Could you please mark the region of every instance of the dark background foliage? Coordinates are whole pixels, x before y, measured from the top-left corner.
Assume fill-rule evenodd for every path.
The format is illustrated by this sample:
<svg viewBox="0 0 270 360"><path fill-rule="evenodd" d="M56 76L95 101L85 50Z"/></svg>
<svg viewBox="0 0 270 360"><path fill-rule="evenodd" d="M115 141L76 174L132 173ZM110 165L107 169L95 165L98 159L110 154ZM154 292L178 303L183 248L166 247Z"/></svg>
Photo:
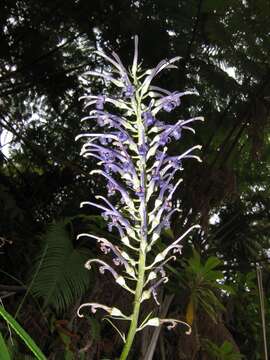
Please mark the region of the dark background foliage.
<svg viewBox="0 0 270 360"><path fill-rule="evenodd" d="M162 59L180 55L179 68L160 77L159 83L172 90L196 89L201 96L185 98L181 107L165 121L173 121L180 117L203 115L206 119L205 124L197 126L195 139L187 136L170 149L178 153L194 142L203 144L203 164L185 163L184 185L176 195L183 211L173 224L174 237L181 232L183 225L200 221L204 230L185 244L182 260L176 265L177 271L165 292L175 293L171 310L185 317L192 316L195 332L190 338L183 337L177 342L178 333L162 332L156 352L156 358L199 359L203 358L232 359L222 354L221 346L227 341L247 359L261 359L263 351L259 300L256 282L256 263L262 266L266 313L269 321L269 266L268 262L269 236L269 155L270 65L270 2L265 0L176 0L164 1L140 0L136 1L116 0L53 0L1 0L0 5L0 134L0 237L6 241L0 255L1 265L0 292L5 305L35 338L50 358L61 359L63 349L75 359L80 348L86 359L101 359L104 355L115 357L121 345L108 327L89 317L86 323L78 322L74 311L84 296L91 298L100 296L117 301L118 290L107 286L109 279L83 273L80 266L84 258L96 252L94 244L75 242L76 236L81 230L90 230L102 233L107 229L97 214L80 212L79 202L88 199L96 192L104 193L105 187L101 179L92 179L86 174L95 166L95 162L86 162L79 157L79 147L73 139L81 130L82 104L77 100L84 90L78 78L85 70L105 66L92 52L97 48L117 51L126 64L130 63L133 49L132 36L138 33L140 41L140 55L145 67L152 67ZM214 269L231 289L226 291L216 286L215 276L208 278L202 268L211 256L221 259ZM188 267L188 259L194 259L190 241L202 258L199 265ZM103 89L103 84L93 81L90 88L95 94ZM7 154L5 142L7 132L12 135ZM207 326L203 329L200 325L202 318ZM47 291L54 295L44 300ZM57 275L58 283L49 283ZM21 354L26 353L26 349L20 348ZM54 287L61 283L61 289Z"/></svg>

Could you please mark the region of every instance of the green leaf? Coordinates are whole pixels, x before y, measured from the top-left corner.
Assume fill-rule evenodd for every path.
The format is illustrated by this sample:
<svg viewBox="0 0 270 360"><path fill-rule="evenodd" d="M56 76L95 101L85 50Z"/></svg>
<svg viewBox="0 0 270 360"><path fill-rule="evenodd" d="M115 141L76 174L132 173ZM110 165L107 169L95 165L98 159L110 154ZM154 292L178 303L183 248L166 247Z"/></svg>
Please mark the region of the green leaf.
<svg viewBox="0 0 270 360"><path fill-rule="evenodd" d="M85 317L89 321L91 329L91 339L92 337L94 341L98 341L100 340L101 328L100 322L97 319L86 314Z"/></svg>
<svg viewBox="0 0 270 360"><path fill-rule="evenodd" d="M0 350L1 360L11 360L10 353L9 355L8 349L6 345L2 335L0 331Z"/></svg>
<svg viewBox="0 0 270 360"><path fill-rule="evenodd" d="M13 330L15 331L24 342L29 349L31 350L38 360L46 360L45 356L33 340L27 333L11 315L5 310L3 306L0 305L0 316L2 316Z"/></svg>
<svg viewBox="0 0 270 360"><path fill-rule="evenodd" d="M220 349L221 349L224 354L228 354L233 351L233 347L231 343L226 340L225 340Z"/></svg>
<svg viewBox="0 0 270 360"><path fill-rule="evenodd" d="M193 257L191 257L188 261L190 270L191 270L195 273L199 273L201 269L201 259L199 254L194 248L193 250Z"/></svg>
<svg viewBox="0 0 270 360"><path fill-rule="evenodd" d="M229 294L232 295L236 293L235 288L234 290L233 286L224 284L220 284L219 287L221 289L225 291Z"/></svg>
<svg viewBox="0 0 270 360"><path fill-rule="evenodd" d="M204 266L204 272L208 272L210 271L220 264L222 262L216 257L212 256L208 258Z"/></svg>
<svg viewBox="0 0 270 360"><path fill-rule="evenodd" d="M45 248L38 258L36 266L41 266L34 280L31 291L34 296L43 298L44 303L44 307L51 305L55 308L58 313L65 311L74 301L82 296L89 287L91 273L85 269L84 265L91 255L88 249L81 247L74 247L70 232L68 230L69 220L64 220L50 225L46 233L43 237Z"/></svg>

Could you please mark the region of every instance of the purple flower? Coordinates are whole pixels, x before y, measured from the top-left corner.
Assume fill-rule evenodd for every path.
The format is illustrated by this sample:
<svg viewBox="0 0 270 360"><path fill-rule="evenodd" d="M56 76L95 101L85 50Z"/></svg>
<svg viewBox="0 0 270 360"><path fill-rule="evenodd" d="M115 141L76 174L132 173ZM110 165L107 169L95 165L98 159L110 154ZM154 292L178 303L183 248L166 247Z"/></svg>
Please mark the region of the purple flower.
<svg viewBox="0 0 270 360"><path fill-rule="evenodd" d="M108 195L109 196L113 196L115 194L116 190L116 189L115 185L111 182L109 181L107 185Z"/></svg>
<svg viewBox="0 0 270 360"><path fill-rule="evenodd" d="M170 95L163 98L162 105L163 110L167 111L165 112L170 112L175 109L175 108L181 104L180 96L182 96L179 93L175 92Z"/></svg>
<svg viewBox="0 0 270 360"><path fill-rule="evenodd" d="M98 125L101 127L103 127L105 125L104 116L98 116L97 121Z"/></svg>
<svg viewBox="0 0 270 360"><path fill-rule="evenodd" d="M172 208L172 202L167 200L165 200L164 207L164 208L166 211L170 211Z"/></svg>
<svg viewBox="0 0 270 360"><path fill-rule="evenodd" d="M104 109L105 97L106 96L100 95L97 97L96 104L96 109L98 110L102 110Z"/></svg>
<svg viewBox="0 0 270 360"><path fill-rule="evenodd" d="M179 159L176 157L172 157L171 161L170 161L173 167L174 168L182 170L183 168L181 159Z"/></svg>
<svg viewBox="0 0 270 360"><path fill-rule="evenodd" d="M99 140L101 145L105 145L104 146L108 144L108 139L107 139L104 137L100 137Z"/></svg>
<svg viewBox="0 0 270 360"><path fill-rule="evenodd" d="M150 111L147 111L142 114L143 121L144 119L144 123L146 126L150 126L154 124L156 120L155 118Z"/></svg>
<svg viewBox="0 0 270 360"><path fill-rule="evenodd" d="M134 94L135 90L134 86L133 86L130 84L128 84L125 88L124 86L123 92L123 96L127 98L131 98Z"/></svg>
<svg viewBox="0 0 270 360"><path fill-rule="evenodd" d="M164 127L164 122L158 120L158 122L157 120L155 126L156 124L156 126L161 128Z"/></svg>
<svg viewBox="0 0 270 360"><path fill-rule="evenodd" d="M181 127L176 127L173 131L171 135L173 136L175 140L179 140L181 137Z"/></svg>
<svg viewBox="0 0 270 360"><path fill-rule="evenodd" d="M169 137L165 132L162 134L161 135L158 142L160 146L165 146L166 144L169 140Z"/></svg>
<svg viewBox="0 0 270 360"><path fill-rule="evenodd" d="M107 174L111 174L111 169L110 164L106 163L104 165L104 170Z"/></svg>
<svg viewBox="0 0 270 360"><path fill-rule="evenodd" d="M130 171L132 169L132 165L128 162L123 162L122 165L123 170L126 171Z"/></svg>
<svg viewBox="0 0 270 360"><path fill-rule="evenodd" d="M164 101L163 108L166 112L170 112L177 106L174 101L166 101L165 103Z"/></svg>
<svg viewBox="0 0 270 360"><path fill-rule="evenodd" d="M138 146L138 151L139 155L144 156L145 156L148 150L148 146L144 144L142 144Z"/></svg>
<svg viewBox="0 0 270 360"><path fill-rule="evenodd" d="M139 197L143 197L145 195L145 191L143 187L140 186L139 188L135 190L135 194Z"/></svg>
<svg viewBox="0 0 270 360"><path fill-rule="evenodd" d="M112 152L109 150L101 152L101 156L104 160L105 161L109 163L113 162L115 161L115 157L113 153L114 152Z"/></svg>
<svg viewBox="0 0 270 360"><path fill-rule="evenodd" d="M168 278L166 277L162 277L161 279L157 281L154 285L150 287L148 291L151 293L154 299L158 306L159 304L160 306L160 304L157 297L158 297L158 294L157 289L162 283L166 283L168 280Z"/></svg>
<svg viewBox="0 0 270 360"><path fill-rule="evenodd" d="M155 160L161 160L162 159L164 155L163 152L159 151L157 151L156 154L155 158L157 159Z"/></svg>
<svg viewBox="0 0 270 360"><path fill-rule="evenodd" d="M128 138L128 135L124 132L123 131L119 131L117 134L118 137L121 142L125 142Z"/></svg>
<svg viewBox="0 0 270 360"><path fill-rule="evenodd" d="M156 181L160 181L161 179L160 173L156 170L153 172L152 179L152 180Z"/></svg>

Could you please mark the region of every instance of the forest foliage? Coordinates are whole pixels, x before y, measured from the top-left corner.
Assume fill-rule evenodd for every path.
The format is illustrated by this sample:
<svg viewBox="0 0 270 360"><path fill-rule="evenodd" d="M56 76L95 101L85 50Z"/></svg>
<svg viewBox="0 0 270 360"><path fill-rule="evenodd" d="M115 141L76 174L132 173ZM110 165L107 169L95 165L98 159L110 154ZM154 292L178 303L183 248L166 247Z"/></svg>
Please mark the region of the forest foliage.
<svg viewBox="0 0 270 360"><path fill-rule="evenodd" d="M193 326L193 332L189 337L180 329L172 332L162 331L155 343L153 333L148 331L136 342L136 349L141 349L140 360L144 360L149 346L154 346L156 359L262 359L265 355L261 310L265 312L265 332L270 341L269 264L270 199L269 194L270 146L269 120L270 100L270 3L263 0L159 0L117 1L87 0L48 0L1 0L0 5L0 215L0 288L1 306L11 314L33 338L49 359L59 359L65 351L65 359L89 359L116 358L121 345L118 335L106 324L89 315L86 320L77 319L76 310L82 299L102 298L111 304L119 298L127 309L130 304L105 276L101 282L99 273L85 271L83 263L98 250L93 242L75 239L78 233L87 231L117 239L114 233L109 234L101 214L80 209L80 202L106 190L101 178L90 178L89 173L96 163L80 158L79 146L74 140L81 127L80 120L84 114L79 98L84 90L80 76L85 70L104 69L105 64L92 52L97 49L115 50L128 65L132 56L132 37L137 33L140 40L140 52L145 68L153 67L161 59L181 56L178 69L159 78L159 84L172 90L196 89L200 95L191 99L186 97L174 115L175 120L199 115L205 117L205 123L197 127L195 141L203 146L202 163L185 165L183 186L176 192L174 201L181 205L182 212L174 219L172 231L162 234L159 246L180 234L183 226L198 221L203 229L184 243L183 254L170 269L173 274L162 295L161 313L170 303L169 313L176 314ZM32 357L15 333L11 336L6 322L0 320L0 344L5 342L9 352L26 359ZM172 152L179 152L191 144L191 136L170 147ZM108 85L93 79L91 86L92 93L98 93Z"/></svg>

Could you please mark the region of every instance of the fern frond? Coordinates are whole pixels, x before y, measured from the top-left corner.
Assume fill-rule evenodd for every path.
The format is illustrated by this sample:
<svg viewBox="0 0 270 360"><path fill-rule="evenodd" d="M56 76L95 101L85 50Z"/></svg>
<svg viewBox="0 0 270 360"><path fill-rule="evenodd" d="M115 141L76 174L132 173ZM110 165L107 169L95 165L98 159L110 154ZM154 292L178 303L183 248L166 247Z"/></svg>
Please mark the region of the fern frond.
<svg viewBox="0 0 270 360"><path fill-rule="evenodd" d="M47 231L43 237L44 245L43 250L37 258L35 263L35 267L40 267L38 272L34 280L31 291L34 296L39 297L43 299L44 308L50 305L54 307L58 313L65 311L68 307L84 294L89 287L89 272L85 269L84 264L90 256L90 252L87 248L74 247L68 227L69 219L50 224Z"/></svg>

